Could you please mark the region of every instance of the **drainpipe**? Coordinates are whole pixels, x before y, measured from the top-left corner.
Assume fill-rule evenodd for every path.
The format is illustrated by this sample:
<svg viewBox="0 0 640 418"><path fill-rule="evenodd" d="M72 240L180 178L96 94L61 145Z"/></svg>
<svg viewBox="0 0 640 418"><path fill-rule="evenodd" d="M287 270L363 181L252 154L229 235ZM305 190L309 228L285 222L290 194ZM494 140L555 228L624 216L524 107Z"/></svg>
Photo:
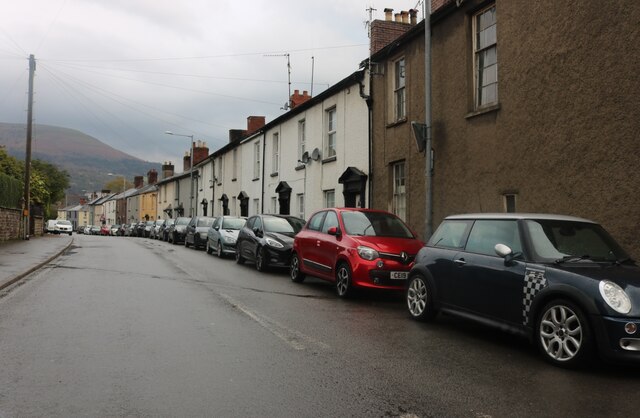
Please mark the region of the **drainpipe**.
<svg viewBox="0 0 640 418"><path fill-rule="evenodd" d="M432 103L431 90L431 1L425 1L422 6L426 8L425 15L425 32L424 36L425 42L425 121L426 129L425 166L426 184L425 221L424 240L425 242L432 236L433 212L433 178L432 155L432 135L431 131L432 125L432 111L431 107Z"/></svg>
<svg viewBox="0 0 640 418"><path fill-rule="evenodd" d="M368 127L368 144L369 148L368 157L368 185L367 202L364 206L371 209L372 183L373 176L372 173L372 152L373 154L372 145L373 141L372 134L372 100L371 95L367 95L363 92L365 87L363 82L359 80L360 93L360 97L364 99L367 105ZM369 91L371 88L371 74L369 69L364 71L368 71L369 77Z"/></svg>

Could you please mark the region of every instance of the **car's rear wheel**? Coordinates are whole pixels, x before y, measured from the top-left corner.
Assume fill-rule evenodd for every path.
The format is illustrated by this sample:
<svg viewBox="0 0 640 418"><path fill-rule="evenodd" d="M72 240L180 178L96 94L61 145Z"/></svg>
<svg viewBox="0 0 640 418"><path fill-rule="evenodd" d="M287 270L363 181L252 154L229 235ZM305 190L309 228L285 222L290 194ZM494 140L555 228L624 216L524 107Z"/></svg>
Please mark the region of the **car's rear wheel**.
<svg viewBox="0 0 640 418"><path fill-rule="evenodd" d="M342 298L346 298L352 295L353 291L352 280L352 273L350 268L348 264L343 262L338 265L336 273L336 287L337 295Z"/></svg>
<svg viewBox="0 0 640 418"><path fill-rule="evenodd" d="M290 277L293 282L299 283L303 282L305 278L305 274L301 272L300 267L300 260L297 253L293 253L290 264Z"/></svg>
<svg viewBox="0 0 640 418"><path fill-rule="evenodd" d="M433 307L433 295L427 280L422 275L418 274L411 277L407 288L406 295L407 304L410 315L415 319L422 321L426 321L435 317L437 313Z"/></svg>
<svg viewBox="0 0 640 418"><path fill-rule="evenodd" d="M257 270L263 272L267 270L268 266L266 253L263 247L259 247L256 253L256 258L255 265Z"/></svg>
<svg viewBox="0 0 640 418"><path fill-rule="evenodd" d="M207 255L208 254L212 254L213 252L212 248L210 246L209 239L207 239L205 248L206 248Z"/></svg>
<svg viewBox="0 0 640 418"><path fill-rule="evenodd" d="M185 236L184 241L184 245L187 249L189 246L189 242L188 244L187 236Z"/></svg>
<svg viewBox="0 0 640 418"><path fill-rule="evenodd" d="M239 264L244 264L245 260L245 259L240 253L240 247L236 248L235 259L236 263Z"/></svg>
<svg viewBox="0 0 640 418"><path fill-rule="evenodd" d="M536 326L536 338L537 344L545 359L558 366L567 367L575 367L580 365L592 356L592 342L590 328L582 309L572 302L559 299L548 303L542 310L538 318Z"/></svg>

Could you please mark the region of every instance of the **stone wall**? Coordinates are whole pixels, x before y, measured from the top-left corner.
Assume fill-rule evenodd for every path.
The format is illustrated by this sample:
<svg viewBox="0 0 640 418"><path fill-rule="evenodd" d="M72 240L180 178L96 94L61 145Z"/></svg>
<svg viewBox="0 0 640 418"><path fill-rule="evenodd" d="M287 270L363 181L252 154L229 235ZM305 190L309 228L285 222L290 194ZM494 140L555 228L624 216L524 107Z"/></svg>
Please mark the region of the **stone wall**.
<svg viewBox="0 0 640 418"><path fill-rule="evenodd" d="M0 207L0 241L5 241L13 239L18 239L22 237L21 218L21 210L17 209L11 209Z"/></svg>

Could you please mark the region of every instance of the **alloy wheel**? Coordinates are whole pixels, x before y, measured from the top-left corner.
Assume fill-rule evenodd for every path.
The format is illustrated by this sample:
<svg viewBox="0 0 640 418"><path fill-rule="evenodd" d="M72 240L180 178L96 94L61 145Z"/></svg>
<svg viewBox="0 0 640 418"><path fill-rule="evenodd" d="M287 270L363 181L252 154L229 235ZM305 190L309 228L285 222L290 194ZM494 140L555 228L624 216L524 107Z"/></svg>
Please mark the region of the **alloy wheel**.
<svg viewBox="0 0 640 418"><path fill-rule="evenodd" d="M580 318L576 312L567 306L560 304L552 304L544 313L540 321L538 332L542 349L550 358L558 362L567 362L573 360L579 354L582 347L584 338L583 327Z"/></svg>

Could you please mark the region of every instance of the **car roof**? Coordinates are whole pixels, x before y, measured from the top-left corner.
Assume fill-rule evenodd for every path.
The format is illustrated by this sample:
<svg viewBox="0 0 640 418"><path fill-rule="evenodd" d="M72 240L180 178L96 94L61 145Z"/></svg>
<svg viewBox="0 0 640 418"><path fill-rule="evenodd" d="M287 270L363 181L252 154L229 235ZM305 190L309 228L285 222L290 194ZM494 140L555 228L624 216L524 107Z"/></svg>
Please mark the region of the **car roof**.
<svg viewBox="0 0 640 418"><path fill-rule="evenodd" d="M552 220L571 221L575 222L596 223L596 222L586 219L574 216L553 214L531 213L471 213L467 214L463 214L451 215L445 218L446 220L481 219L501 219L516 220L529 219Z"/></svg>

